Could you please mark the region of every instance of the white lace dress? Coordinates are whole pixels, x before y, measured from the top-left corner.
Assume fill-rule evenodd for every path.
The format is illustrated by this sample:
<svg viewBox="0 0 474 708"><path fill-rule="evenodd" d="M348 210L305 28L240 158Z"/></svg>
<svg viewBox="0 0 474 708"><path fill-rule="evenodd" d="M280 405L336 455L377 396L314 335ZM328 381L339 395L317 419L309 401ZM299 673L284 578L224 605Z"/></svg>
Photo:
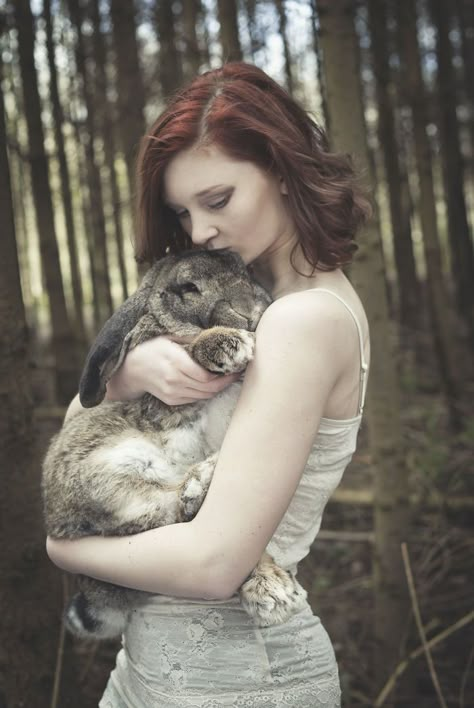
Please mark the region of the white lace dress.
<svg viewBox="0 0 474 708"><path fill-rule="evenodd" d="M123 645L98 708L284 708L338 708L340 704L340 689L337 665L331 642L318 617L314 616L308 604L285 623L267 628L258 627L242 608L237 595L226 601L192 600L151 594L149 601L134 612L123 638ZM353 312L343 300L357 323L361 347L361 381L359 399L359 414L354 418L340 421L323 418L308 462L290 506L266 549L280 566L296 573L298 564L307 554L319 530L324 509L329 497L338 485L355 449L365 395L367 368L364 358L361 328Z"/></svg>

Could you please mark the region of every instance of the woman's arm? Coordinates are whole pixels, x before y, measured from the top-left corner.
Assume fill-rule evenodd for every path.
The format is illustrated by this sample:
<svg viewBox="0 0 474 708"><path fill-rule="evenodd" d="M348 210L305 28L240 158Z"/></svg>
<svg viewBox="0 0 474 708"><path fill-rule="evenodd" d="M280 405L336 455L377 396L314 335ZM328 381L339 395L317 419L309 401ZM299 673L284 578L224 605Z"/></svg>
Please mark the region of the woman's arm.
<svg viewBox="0 0 474 708"><path fill-rule="evenodd" d="M68 542L49 542L48 551L55 562L66 570L82 573L121 585L163 594L192 597L224 598L233 594L257 563L286 510L296 489L313 443L327 398L349 360L351 348L347 346L347 322L337 305L299 293L277 301L265 313L258 328L255 360L248 367L241 395L221 450L212 482L202 507L193 521L152 530L131 537L117 538L91 538Z"/></svg>

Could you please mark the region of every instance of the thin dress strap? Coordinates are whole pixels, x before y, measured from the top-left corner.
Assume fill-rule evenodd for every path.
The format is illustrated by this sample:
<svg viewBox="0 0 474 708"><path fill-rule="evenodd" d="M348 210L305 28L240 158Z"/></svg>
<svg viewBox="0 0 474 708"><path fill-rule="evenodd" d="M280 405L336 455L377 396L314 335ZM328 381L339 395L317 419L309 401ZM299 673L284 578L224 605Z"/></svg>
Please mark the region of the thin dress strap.
<svg viewBox="0 0 474 708"><path fill-rule="evenodd" d="M332 291L324 288L318 287L309 290L314 291L324 292L332 295L340 301L346 308L352 316L358 330L360 351L360 358L361 364L359 390L358 414L362 415L364 407L368 376L368 365L365 359L364 352L364 346L362 330L360 323L352 308L339 295Z"/></svg>

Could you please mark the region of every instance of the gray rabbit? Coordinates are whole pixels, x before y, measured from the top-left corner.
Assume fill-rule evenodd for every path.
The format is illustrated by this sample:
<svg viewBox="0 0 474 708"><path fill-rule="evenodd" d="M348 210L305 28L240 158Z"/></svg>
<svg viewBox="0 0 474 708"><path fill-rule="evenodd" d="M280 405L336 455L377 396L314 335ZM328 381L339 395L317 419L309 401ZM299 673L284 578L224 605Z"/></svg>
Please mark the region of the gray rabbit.
<svg viewBox="0 0 474 708"><path fill-rule="evenodd" d="M79 387L81 404L87 409L70 418L52 441L43 464L42 490L47 533L52 537L73 539L89 535L129 535L167 524L190 520L198 512L211 480L218 452L239 393L240 384L233 384L212 399L171 407L147 393L135 402L103 402L107 381L121 365L128 351L143 341L162 334L193 338L187 348L191 356L209 371L223 373L243 371L253 355L255 327L270 301L268 294L252 280L239 256L227 251L192 250L179 256L170 255L157 262L146 274L139 288L105 324L88 354ZM66 624L72 632L81 636L102 639L118 636L123 631L129 612L147 594L80 576L78 593L72 598L66 611ZM261 625L275 624L285 619L304 601L304 592L291 574L281 570L266 553L239 591L245 610Z"/></svg>

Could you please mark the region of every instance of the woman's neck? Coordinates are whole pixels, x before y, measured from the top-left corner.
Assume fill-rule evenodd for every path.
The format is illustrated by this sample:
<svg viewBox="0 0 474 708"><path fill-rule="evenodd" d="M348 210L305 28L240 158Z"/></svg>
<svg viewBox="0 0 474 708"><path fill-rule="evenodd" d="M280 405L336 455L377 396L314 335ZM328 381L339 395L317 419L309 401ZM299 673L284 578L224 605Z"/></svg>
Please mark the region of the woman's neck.
<svg viewBox="0 0 474 708"><path fill-rule="evenodd" d="M254 276L272 295L275 300L291 293L309 289L317 286L318 276L323 273L317 270L313 271L311 264L306 260L300 246L295 246L295 240L288 240L261 256L251 264L251 269Z"/></svg>

